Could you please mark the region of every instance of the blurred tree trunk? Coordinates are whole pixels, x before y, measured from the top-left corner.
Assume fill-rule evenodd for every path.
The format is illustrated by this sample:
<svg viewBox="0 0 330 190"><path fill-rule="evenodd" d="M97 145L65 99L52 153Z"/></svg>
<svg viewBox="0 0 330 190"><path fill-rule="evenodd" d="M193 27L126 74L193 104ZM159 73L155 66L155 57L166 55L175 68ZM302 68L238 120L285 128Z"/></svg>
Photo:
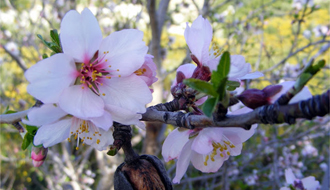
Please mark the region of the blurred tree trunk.
<svg viewBox="0 0 330 190"><path fill-rule="evenodd" d="M162 29L164 25L166 18L166 14L168 9L168 5L170 0L161 0L158 5L158 9L157 10L156 0L149 0L147 5L150 21L150 25L152 34L152 38L150 44L149 53L154 56L154 61L157 66L157 74L158 80L153 86L154 91L153 96L153 100L151 104L154 105L163 101L163 74L161 73L162 63L162 57L161 53L162 49L160 44L161 40ZM146 123L146 136L143 147L143 153L154 155L158 154L160 150L160 142L163 135L162 128L167 126L160 123Z"/></svg>

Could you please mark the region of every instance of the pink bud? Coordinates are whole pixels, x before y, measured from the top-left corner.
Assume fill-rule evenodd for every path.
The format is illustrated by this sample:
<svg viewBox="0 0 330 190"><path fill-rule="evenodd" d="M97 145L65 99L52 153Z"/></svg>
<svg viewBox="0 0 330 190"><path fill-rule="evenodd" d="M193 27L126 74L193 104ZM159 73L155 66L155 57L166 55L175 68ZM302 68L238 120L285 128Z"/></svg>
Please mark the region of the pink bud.
<svg viewBox="0 0 330 190"><path fill-rule="evenodd" d="M259 107L265 105L271 104L270 98L275 95L281 91L282 87L281 85L271 85L266 87L262 90L254 89L250 89L246 90L241 94L237 97L244 105L252 109L258 108Z"/></svg>
<svg viewBox="0 0 330 190"><path fill-rule="evenodd" d="M41 147L37 147L33 146L32 148L31 155L31 159L33 160L33 164L36 168L37 167L41 166L46 158L48 150L48 148L44 148L43 146Z"/></svg>

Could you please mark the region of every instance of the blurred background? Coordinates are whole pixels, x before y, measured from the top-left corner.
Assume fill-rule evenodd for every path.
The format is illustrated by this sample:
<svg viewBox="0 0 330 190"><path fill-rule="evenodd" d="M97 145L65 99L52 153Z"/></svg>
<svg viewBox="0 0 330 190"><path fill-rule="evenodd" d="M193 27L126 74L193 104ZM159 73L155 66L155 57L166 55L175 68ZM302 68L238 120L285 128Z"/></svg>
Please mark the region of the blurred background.
<svg viewBox="0 0 330 190"><path fill-rule="evenodd" d="M176 68L182 64L191 62L190 53L183 36L186 22L190 23L200 15L209 20L213 28L213 41L224 50L229 50L231 54L240 54L245 56L247 62L251 63L253 70L263 72L266 76L252 81L245 81L245 88L261 88L287 80L295 80L303 68L312 58L326 60L326 66L307 84L313 95L320 94L329 89L330 10L330 3L326 0L209 0L107 0L0 0L0 114L7 109L18 111L24 110L34 105L35 99L26 92L27 81L24 77L24 71L40 60L45 53L49 55L51 51L45 47L37 37L37 33L50 42L49 30L59 29L61 20L67 11L74 9L80 12L87 6L98 19L104 37L115 31L127 28L136 28L144 32L144 39L158 67L158 82L154 84L154 99L150 106L171 100L170 86L175 76ZM284 169L292 168L297 178L301 178L313 175L321 184L320 189L329 189L329 170L330 122L329 115L312 121L298 120L295 125L259 125L256 134L245 143L241 155L227 160L218 172L209 174L202 173L190 166L186 174L178 185L174 185L174 189L278 189L285 184ZM0 189L9 190L31 189L35 190L50 189L66 190L95 189L100 190L113 189L113 175L118 165L123 162L124 157L121 151L115 156L111 157L104 152L97 151L88 146L75 150L75 144L67 141L50 148L45 163L38 168L33 167L29 152L21 150L22 136L12 125L2 124L0 138ZM161 147L166 135L175 127L158 123L147 123L147 131L141 131L135 128L132 143L137 153L157 155L162 161ZM175 176L175 161L164 163L171 178Z"/></svg>

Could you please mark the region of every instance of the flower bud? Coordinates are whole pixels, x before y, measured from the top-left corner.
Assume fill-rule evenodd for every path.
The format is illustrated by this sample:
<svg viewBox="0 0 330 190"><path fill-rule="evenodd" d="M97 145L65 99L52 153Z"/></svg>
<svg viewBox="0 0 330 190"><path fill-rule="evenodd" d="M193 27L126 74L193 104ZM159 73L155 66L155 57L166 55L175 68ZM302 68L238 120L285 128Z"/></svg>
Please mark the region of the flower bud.
<svg viewBox="0 0 330 190"><path fill-rule="evenodd" d="M32 162L35 167L37 167L41 166L46 158L48 150L48 148L44 148L43 146L39 147L32 146L31 156Z"/></svg>
<svg viewBox="0 0 330 190"><path fill-rule="evenodd" d="M244 105L252 109L258 108L259 107L265 105L271 104L270 100L272 96L273 96L279 92L282 88L282 86L280 85L271 85L266 87L262 90L254 89L249 89L244 91L243 93L236 97L244 104Z"/></svg>
<svg viewBox="0 0 330 190"><path fill-rule="evenodd" d="M153 189L166 190L173 190L170 178L168 176L165 168L161 161L155 156L149 155L141 155L139 159L131 163L122 163L117 169L115 173L114 180L114 190L121 190L123 189L128 190L149 190Z"/></svg>

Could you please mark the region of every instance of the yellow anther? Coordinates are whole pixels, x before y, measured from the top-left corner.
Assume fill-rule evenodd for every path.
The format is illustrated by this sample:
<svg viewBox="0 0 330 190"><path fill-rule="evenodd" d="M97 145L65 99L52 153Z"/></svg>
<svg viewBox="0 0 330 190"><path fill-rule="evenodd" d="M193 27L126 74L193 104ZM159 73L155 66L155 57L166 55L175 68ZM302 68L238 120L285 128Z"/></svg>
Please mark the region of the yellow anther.
<svg viewBox="0 0 330 190"><path fill-rule="evenodd" d="M118 75L118 77L121 77L121 75Z"/></svg>
<svg viewBox="0 0 330 190"><path fill-rule="evenodd" d="M92 65L93 64L90 64L90 68Z"/></svg>
<svg viewBox="0 0 330 190"><path fill-rule="evenodd" d="M106 54L106 52L103 53Z"/></svg>
<svg viewBox="0 0 330 190"><path fill-rule="evenodd" d="M85 141L83 140L85 139L81 139L81 142Z"/></svg>
<svg viewBox="0 0 330 190"><path fill-rule="evenodd" d="M111 68L111 65L107 66L110 68Z"/></svg>
<svg viewBox="0 0 330 190"><path fill-rule="evenodd" d="M89 137L86 138L89 139Z"/></svg>
<svg viewBox="0 0 330 190"><path fill-rule="evenodd" d="M89 88L93 87L92 86L92 84L89 84Z"/></svg>
<svg viewBox="0 0 330 190"><path fill-rule="evenodd" d="M79 150L79 147L74 148L77 150Z"/></svg>
<svg viewBox="0 0 330 190"><path fill-rule="evenodd" d="M230 155L230 152L228 151L227 150L227 155L231 156Z"/></svg>
<svg viewBox="0 0 330 190"><path fill-rule="evenodd" d="M82 79L86 78L84 77L86 76L82 76Z"/></svg>
<svg viewBox="0 0 330 190"><path fill-rule="evenodd" d="M116 70L119 71L119 69Z"/></svg>
<svg viewBox="0 0 330 190"><path fill-rule="evenodd" d="M84 89L83 85L81 88Z"/></svg>
<svg viewBox="0 0 330 190"><path fill-rule="evenodd" d="M225 157L224 156L221 152L220 155L221 157Z"/></svg>
<svg viewBox="0 0 330 190"><path fill-rule="evenodd" d="M95 136L95 134L92 135Z"/></svg>
<svg viewBox="0 0 330 190"><path fill-rule="evenodd" d="M92 140L92 137L90 137L90 140Z"/></svg>
<svg viewBox="0 0 330 190"><path fill-rule="evenodd" d="M103 86L103 83L100 83L101 86Z"/></svg>
<svg viewBox="0 0 330 190"><path fill-rule="evenodd" d="M111 77L109 76L105 77L108 79L111 79Z"/></svg>
<svg viewBox="0 0 330 190"><path fill-rule="evenodd" d="M78 136L76 133L74 139L76 140Z"/></svg>
<svg viewBox="0 0 330 190"><path fill-rule="evenodd" d="M109 60L105 59L105 63L106 62Z"/></svg>
<svg viewBox="0 0 330 190"><path fill-rule="evenodd" d="M73 132L70 133L73 134Z"/></svg>
<svg viewBox="0 0 330 190"><path fill-rule="evenodd" d="M81 144L84 146L85 144L86 143Z"/></svg>
<svg viewBox="0 0 330 190"><path fill-rule="evenodd" d="M207 162L209 158L209 155L206 155L204 163L205 166L207 166Z"/></svg>
<svg viewBox="0 0 330 190"><path fill-rule="evenodd" d="M100 143L100 139L97 139L96 143L99 144Z"/></svg>
<svg viewBox="0 0 330 190"><path fill-rule="evenodd" d="M144 72L148 71L144 68L141 70Z"/></svg>
<svg viewBox="0 0 330 190"><path fill-rule="evenodd" d="M235 145L231 144L233 145L229 145L231 149L232 148L235 148Z"/></svg>
<svg viewBox="0 0 330 190"><path fill-rule="evenodd" d="M103 96L105 96L105 93L102 93Z"/></svg>

